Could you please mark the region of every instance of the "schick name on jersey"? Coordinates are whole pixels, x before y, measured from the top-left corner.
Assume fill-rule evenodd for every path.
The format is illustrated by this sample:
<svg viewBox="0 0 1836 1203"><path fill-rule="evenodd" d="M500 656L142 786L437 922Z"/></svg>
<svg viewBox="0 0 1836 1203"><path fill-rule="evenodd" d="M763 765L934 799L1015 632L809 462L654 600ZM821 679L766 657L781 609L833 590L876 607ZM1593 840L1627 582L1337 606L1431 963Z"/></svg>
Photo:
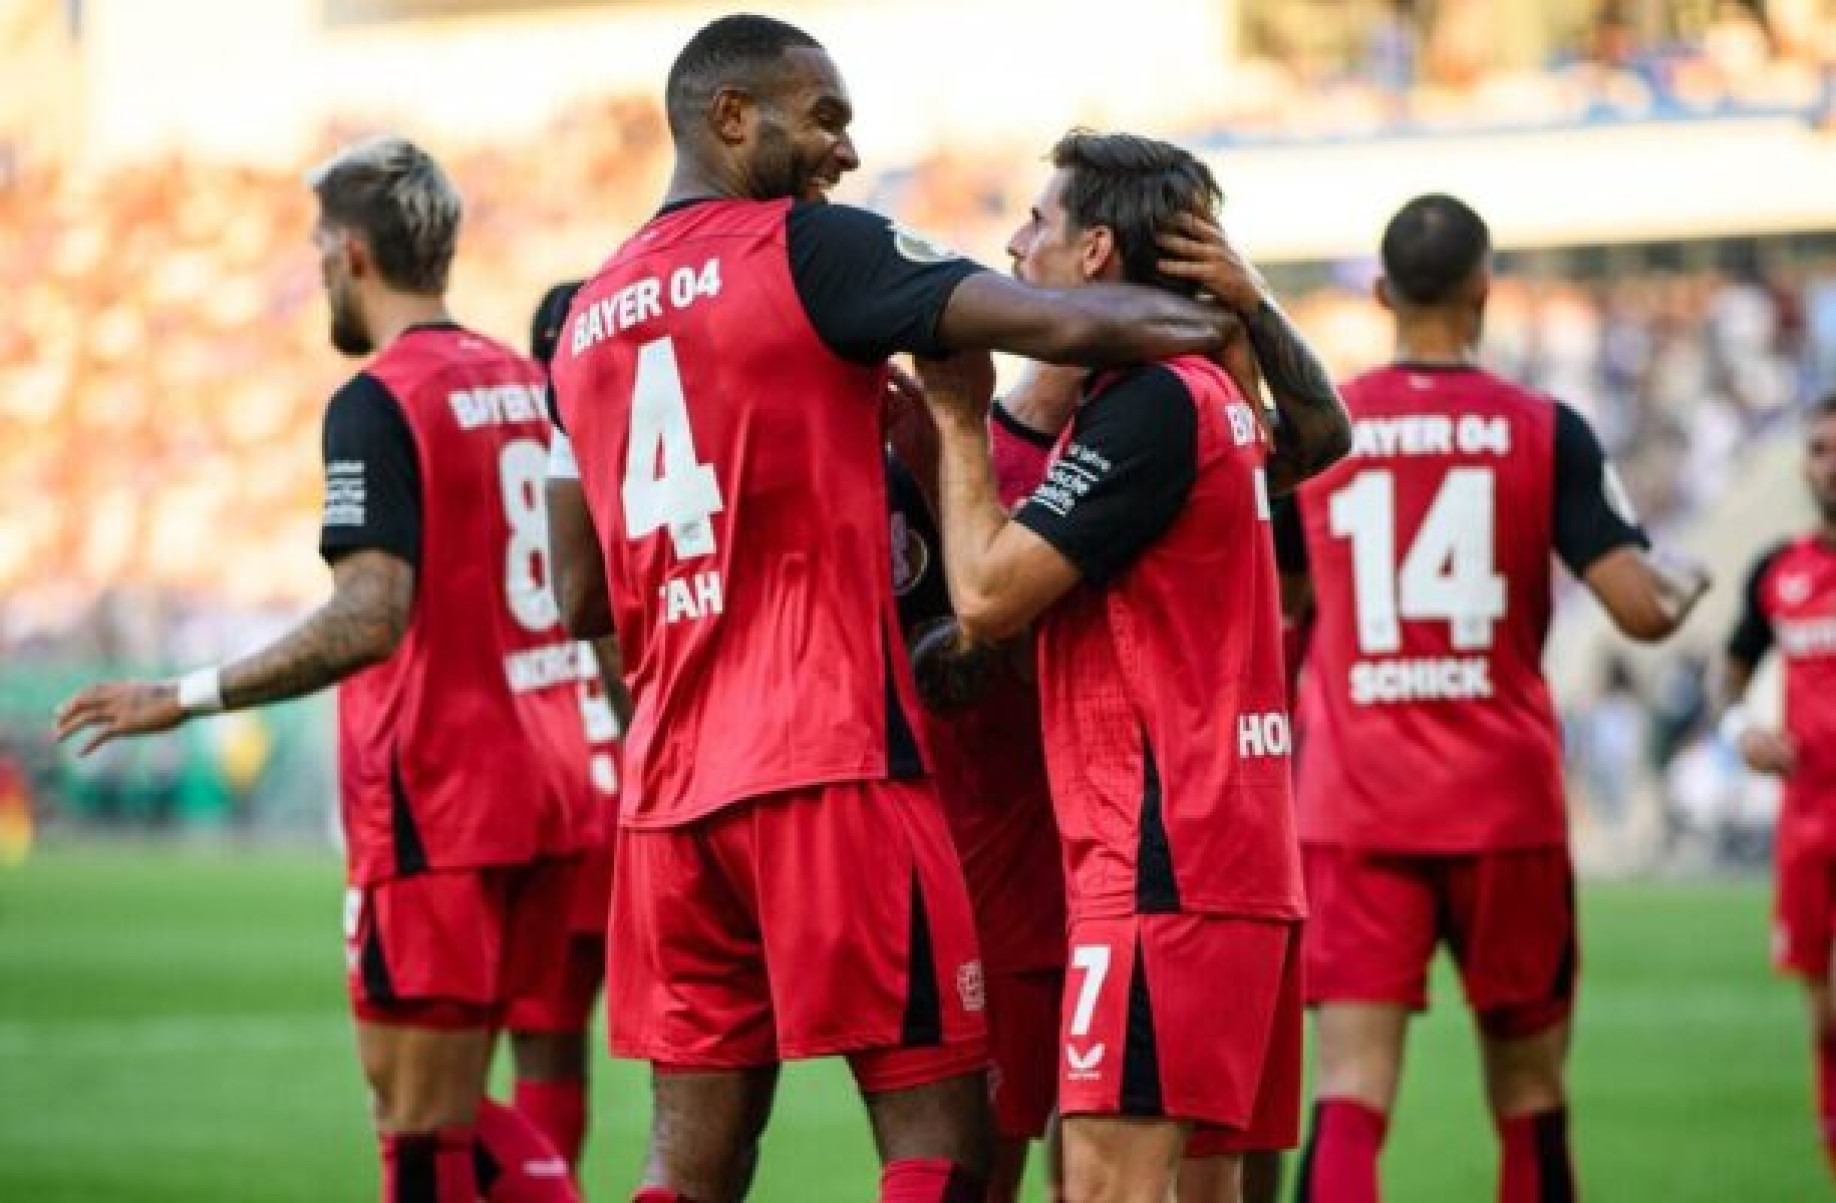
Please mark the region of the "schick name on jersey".
<svg viewBox="0 0 1836 1203"><path fill-rule="evenodd" d="M1483 657L1442 657L1358 662L1352 665L1350 672L1350 696L1353 703L1362 706L1427 701L1450 701L1489 699L1494 693L1487 659Z"/></svg>

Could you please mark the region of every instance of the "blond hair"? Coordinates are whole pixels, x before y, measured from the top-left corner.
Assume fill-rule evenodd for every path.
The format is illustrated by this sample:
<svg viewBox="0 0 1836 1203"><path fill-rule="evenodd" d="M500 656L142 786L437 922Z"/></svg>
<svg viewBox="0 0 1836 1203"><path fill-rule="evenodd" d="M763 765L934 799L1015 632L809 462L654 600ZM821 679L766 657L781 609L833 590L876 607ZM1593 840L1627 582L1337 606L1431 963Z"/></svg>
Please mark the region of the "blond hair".
<svg viewBox="0 0 1836 1203"><path fill-rule="evenodd" d="M320 203L325 224L352 232L368 244L382 278L394 287L419 294L445 291L462 215L460 194L433 158L405 138L382 134L347 146L306 176Z"/></svg>

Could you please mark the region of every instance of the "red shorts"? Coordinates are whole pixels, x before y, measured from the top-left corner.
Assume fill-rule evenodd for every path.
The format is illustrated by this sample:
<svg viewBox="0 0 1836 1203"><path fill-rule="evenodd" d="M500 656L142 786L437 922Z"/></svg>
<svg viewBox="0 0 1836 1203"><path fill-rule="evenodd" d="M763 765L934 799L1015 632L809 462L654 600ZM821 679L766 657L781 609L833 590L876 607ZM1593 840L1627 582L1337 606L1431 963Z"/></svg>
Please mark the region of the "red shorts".
<svg viewBox="0 0 1836 1203"><path fill-rule="evenodd" d="M620 952L608 989L612 1052L680 1070L742 1068L831 1054L848 1054L864 1090L875 1092L908 1088L984 1069L987 1063L984 984L968 897L937 799L928 782L840 782L748 800L692 824L661 830L620 830L610 927Z"/></svg>
<svg viewBox="0 0 1836 1203"><path fill-rule="evenodd" d="M491 1026L513 998L546 990L562 963L568 938L564 921L578 869L578 857L557 857L520 865L427 872L347 889L345 922L347 983L355 1014L365 1022L436 1027Z"/></svg>
<svg viewBox="0 0 1836 1203"><path fill-rule="evenodd" d="M1832 960L1832 943L1836 938L1836 856L1817 848L1787 847L1781 844L1777 853L1772 959L1781 972L1789 972L1820 981L1829 978Z"/></svg>
<svg viewBox="0 0 1836 1203"><path fill-rule="evenodd" d="M1168 1117L1195 1124L1193 1155L1293 1147L1298 1141L1302 1063L1302 1004L1299 924L1190 913L1073 919L1061 1031L1063 1050L1059 1098L1062 1114Z"/></svg>
<svg viewBox="0 0 1836 1203"><path fill-rule="evenodd" d="M987 981L990 1066L990 1086L997 1135L1004 1140L1042 1139L1056 1104L1059 1014L1065 974L1061 969L991 974Z"/></svg>
<svg viewBox="0 0 1836 1203"><path fill-rule="evenodd" d="M594 1004L604 978L607 959L606 934L613 864L611 845L583 853L575 880L570 913L567 919L568 937L560 971L547 975L547 991L518 997L511 1003L503 1025L513 1031L540 1033L583 1032L589 1025Z"/></svg>
<svg viewBox="0 0 1836 1203"><path fill-rule="evenodd" d="M1569 1017L1579 964L1572 861L1566 847L1556 846L1464 855L1393 855L1315 844L1302 849L1311 911L1304 938L1309 1005L1334 1002L1388 1002L1420 1010L1428 1005L1428 967L1438 943L1445 940L1459 968L1467 999L1487 1035L1510 1038L1534 1035Z"/></svg>

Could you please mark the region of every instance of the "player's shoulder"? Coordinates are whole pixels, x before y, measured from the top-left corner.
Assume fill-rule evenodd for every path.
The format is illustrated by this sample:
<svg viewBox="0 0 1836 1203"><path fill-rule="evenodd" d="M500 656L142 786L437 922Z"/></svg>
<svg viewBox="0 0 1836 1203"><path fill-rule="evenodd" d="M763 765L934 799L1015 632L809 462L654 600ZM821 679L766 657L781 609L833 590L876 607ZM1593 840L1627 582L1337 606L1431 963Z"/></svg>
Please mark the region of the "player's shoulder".
<svg viewBox="0 0 1836 1203"><path fill-rule="evenodd" d="M1792 569L1836 558L1836 554L1811 532L1780 538L1764 548L1753 558L1749 571L1749 580L1757 587L1776 571Z"/></svg>
<svg viewBox="0 0 1836 1203"><path fill-rule="evenodd" d="M1209 366L1221 376L1223 371L1196 357L1181 357L1177 359L1133 365L1097 375L1090 384L1087 401L1079 412L1118 409L1137 406L1194 408L1198 405L1194 381L1212 379L1202 365Z"/></svg>

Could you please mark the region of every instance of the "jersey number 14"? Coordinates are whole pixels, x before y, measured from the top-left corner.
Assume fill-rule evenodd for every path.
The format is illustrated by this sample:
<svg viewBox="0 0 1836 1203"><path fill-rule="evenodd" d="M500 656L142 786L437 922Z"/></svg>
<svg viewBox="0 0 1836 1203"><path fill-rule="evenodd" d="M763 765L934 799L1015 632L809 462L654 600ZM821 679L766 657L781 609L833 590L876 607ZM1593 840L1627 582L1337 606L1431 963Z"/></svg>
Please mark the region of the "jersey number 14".
<svg viewBox="0 0 1836 1203"><path fill-rule="evenodd" d="M1493 645L1495 624L1507 614L1506 582L1495 567L1495 474L1490 468L1456 468L1446 474L1407 553L1398 560L1394 472L1383 468L1362 472L1330 498L1331 535L1350 540L1359 647L1364 654L1396 653L1402 649L1401 620L1447 620L1454 651L1484 651Z"/></svg>

